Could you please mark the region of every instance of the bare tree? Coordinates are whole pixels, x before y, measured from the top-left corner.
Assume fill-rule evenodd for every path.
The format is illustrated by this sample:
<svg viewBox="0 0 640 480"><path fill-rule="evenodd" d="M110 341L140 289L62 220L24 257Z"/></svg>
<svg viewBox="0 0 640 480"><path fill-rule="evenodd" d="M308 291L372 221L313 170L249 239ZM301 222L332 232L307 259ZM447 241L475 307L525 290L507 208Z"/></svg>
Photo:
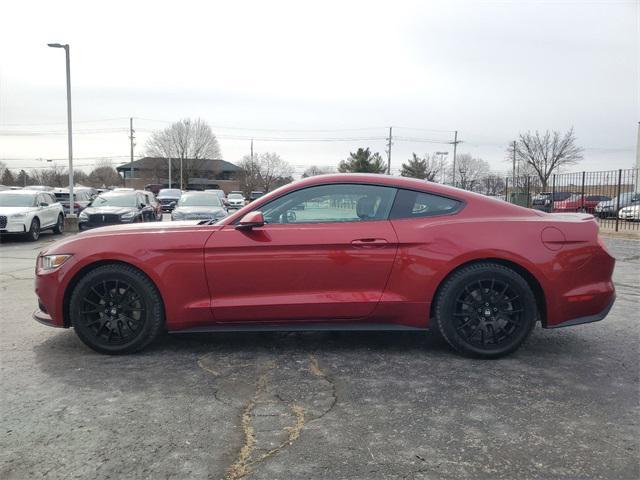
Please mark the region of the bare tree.
<svg viewBox="0 0 640 480"><path fill-rule="evenodd" d="M204 121L200 119L184 119L174 123L169 127L163 130L154 132L146 143L146 156L170 159L173 178L180 178L180 167L182 164L182 183L181 188L186 188L189 177L199 173L205 169L205 159L221 159L221 152L217 139L210 126Z"/></svg>
<svg viewBox="0 0 640 480"><path fill-rule="evenodd" d="M31 173L30 177L32 185L45 185L53 187L61 187L68 186L68 171L65 167L59 166L55 164L48 168L38 170L34 169Z"/></svg>
<svg viewBox="0 0 640 480"><path fill-rule="evenodd" d="M249 155L245 155L239 163L238 166L243 170L239 175L240 187L245 194L250 194L250 192L260 188L261 182L261 176L260 165L257 156L253 158Z"/></svg>
<svg viewBox="0 0 640 480"><path fill-rule="evenodd" d="M94 169L89 173L89 181L92 186L99 188L103 188L116 185L120 185L122 182L122 178L113 166L110 160L104 160L97 163Z"/></svg>
<svg viewBox="0 0 640 480"><path fill-rule="evenodd" d="M267 152L260 155L259 162L263 189L266 193L284 184L292 181L293 168L277 154Z"/></svg>
<svg viewBox="0 0 640 480"><path fill-rule="evenodd" d="M245 155L239 164L243 171L240 177L241 188L247 194L255 190L261 190L267 192L292 181L293 169L290 164L283 160L277 153L268 153L256 154L253 159L249 155Z"/></svg>
<svg viewBox="0 0 640 480"><path fill-rule="evenodd" d="M515 152L516 160L526 167L531 167L540 180L542 187L546 189L549 179L553 173L561 167L573 165L583 159L583 149L577 146L573 127L563 135L557 131L552 132L548 130L542 134L537 131L533 135L530 131L520 135L515 145ZM508 160L512 161L513 153L513 144L507 150Z"/></svg>
<svg viewBox="0 0 640 480"><path fill-rule="evenodd" d="M456 166L456 185L465 190L478 191L481 187L481 180L485 177L489 175L490 171L489 163L479 158L473 158L471 154L467 153L465 154L457 155Z"/></svg>
<svg viewBox="0 0 640 480"><path fill-rule="evenodd" d="M302 178L306 178L319 175L334 173L335 169L332 167L320 167L315 165L307 168L302 175Z"/></svg>
<svg viewBox="0 0 640 480"><path fill-rule="evenodd" d="M494 196L503 195L505 192L505 178L499 174L491 173L485 177L482 181L480 186L483 190L486 195Z"/></svg>

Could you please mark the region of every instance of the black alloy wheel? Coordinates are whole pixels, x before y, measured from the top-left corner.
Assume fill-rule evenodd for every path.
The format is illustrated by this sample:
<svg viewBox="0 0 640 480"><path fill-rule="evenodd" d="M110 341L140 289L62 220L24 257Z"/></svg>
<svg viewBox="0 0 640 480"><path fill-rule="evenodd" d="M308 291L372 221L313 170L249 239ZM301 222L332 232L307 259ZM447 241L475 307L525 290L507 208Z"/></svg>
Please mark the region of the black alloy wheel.
<svg viewBox="0 0 640 480"><path fill-rule="evenodd" d="M64 218L62 214L59 214L57 222L52 231L56 234L62 234L64 231Z"/></svg>
<svg viewBox="0 0 640 480"><path fill-rule="evenodd" d="M79 338L91 348L101 353L116 354L129 353L142 349L156 338L162 327L164 320L161 297L152 282L140 271L130 266L121 264L112 264L96 268L84 276L75 288L70 301L71 322Z"/></svg>
<svg viewBox="0 0 640 480"><path fill-rule="evenodd" d="M40 235L40 222L38 218L36 217L37 218L33 218L32 222L31 222L29 231L27 232L27 236L28 240L32 241L36 241L39 239Z"/></svg>
<svg viewBox="0 0 640 480"><path fill-rule="evenodd" d="M531 332L538 317L536 300L526 280L516 272L504 266L490 263L472 264L460 270L450 277L443 286L436 301L436 319L439 329L443 336L452 347L465 354L489 358L495 358L513 352L524 342Z"/></svg>

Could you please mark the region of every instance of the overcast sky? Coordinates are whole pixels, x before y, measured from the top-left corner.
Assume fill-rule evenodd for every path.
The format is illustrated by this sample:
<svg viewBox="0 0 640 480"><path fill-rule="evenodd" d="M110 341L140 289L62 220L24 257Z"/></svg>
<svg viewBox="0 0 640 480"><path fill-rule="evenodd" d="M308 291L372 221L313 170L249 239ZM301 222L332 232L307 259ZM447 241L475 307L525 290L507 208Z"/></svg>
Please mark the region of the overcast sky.
<svg viewBox="0 0 640 480"><path fill-rule="evenodd" d="M137 139L136 155L142 155L149 132L183 117L200 117L211 124L219 138L224 158L235 163L249 151L249 138L255 137L255 151L274 151L295 166L299 174L308 165L333 165L362 145L384 154L388 126L394 126L393 165L395 169L414 152L452 151L453 130L459 130L459 152L482 156L497 171L507 170L504 154L507 143L523 131L574 128L579 144L585 148L585 159L576 171L633 167L640 107L639 92L639 1L424 1L420 2L278 1L179 2L139 1L78 2L21 0L0 6L0 158L13 168L47 165L37 158L64 159L66 155L64 50L46 48L49 41L71 44L75 163L88 168L100 157L109 157L118 165L129 156L128 117L134 117Z"/></svg>

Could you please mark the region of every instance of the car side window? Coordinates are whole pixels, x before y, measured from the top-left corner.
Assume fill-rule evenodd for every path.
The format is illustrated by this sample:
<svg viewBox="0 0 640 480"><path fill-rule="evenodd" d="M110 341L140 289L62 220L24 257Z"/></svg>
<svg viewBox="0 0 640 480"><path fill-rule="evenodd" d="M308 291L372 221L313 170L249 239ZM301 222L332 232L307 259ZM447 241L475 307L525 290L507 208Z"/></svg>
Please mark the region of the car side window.
<svg viewBox="0 0 640 480"><path fill-rule="evenodd" d="M354 222L383 220L387 219L396 193L396 188L372 185L356 184L331 184L311 187L295 191L278 198L260 207L267 224L280 224L289 223L296 224L309 223Z"/></svg>
<svg viewBox="0 0 640 480"><path fill-rule="evenodd" d="M455 213L462 207L463 203L457 200L429 193L400 189L396 195L396 199L391 212L390 218L395 219L425 217Z"/></svg>

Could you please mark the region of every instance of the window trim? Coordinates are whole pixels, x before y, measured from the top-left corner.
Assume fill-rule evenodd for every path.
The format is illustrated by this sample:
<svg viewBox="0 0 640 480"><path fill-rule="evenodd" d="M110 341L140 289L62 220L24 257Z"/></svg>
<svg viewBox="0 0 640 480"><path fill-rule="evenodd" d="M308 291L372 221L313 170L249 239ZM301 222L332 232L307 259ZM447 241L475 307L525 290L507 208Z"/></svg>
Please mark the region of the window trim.
<svg viewBox="0 0 640 480"><path fill-rule="evenodd" d="M427 218L456 215L465 208L467 203L465 200L451 196L427 191L414 189L401 187L397 187L397 190L403 190L435 196L454 201L458 203L458 207L448 212L435 213L416 216L410 216L393 218L393 213L395 206L395 201L398 197L397 195L390 211L388 220L392 221L405 220L417 220L423 218Z"/></svg>
<svg viewBox="0 0 640 480"><path fill-rule="evenodd" d="M298 192L313 187L329 185L353 185L374 186L391 188L395 190L395 195L389 213L385 219L367 220L373 222L383 221L412 220L416 220L422 218L429 218L439 216L447 216L456 215L466 207L467 202L460 198L448 195L418 189L380 183L341 182L332 182L324 184L316 184L303 187L293 190L284 193L267 202L267 204L279 199L286 195ZM406 217L392 218L392 214L398 196L399 190L404 190L437 196L458 202L458 208L450 212L444 213L437 213L416 217ZM264 224L267 225L307 225L330 224L361 223L359 222L305 222L307 223L277 224ZM227 224L232 226L237 225L243 217L239 217L233 221ZM263 203L255 208L246 212L262 211Z"/></svg>
<svg viewBox="0 0 640 480"><path fill-rule="evenodd" d="M330 183L310 185L283 193L283 194L265 203L258 206L248 212L261 211L263 206L284 197L284 196L302 191L311 188L323 186L348 185L383 187L389 188L395 191L387 217L382 219L366 220L368 222L388 221L396 199L399 187L391 185L372 183L344 182L330 182ZM265 223L265 226L270 225L305 225L332 224L363 223L356 221L314 221L316 222L282 223L277 224L273 223L271 224ZM240 221L242 217L240 217L226 225L237 225Z"/></svg>

